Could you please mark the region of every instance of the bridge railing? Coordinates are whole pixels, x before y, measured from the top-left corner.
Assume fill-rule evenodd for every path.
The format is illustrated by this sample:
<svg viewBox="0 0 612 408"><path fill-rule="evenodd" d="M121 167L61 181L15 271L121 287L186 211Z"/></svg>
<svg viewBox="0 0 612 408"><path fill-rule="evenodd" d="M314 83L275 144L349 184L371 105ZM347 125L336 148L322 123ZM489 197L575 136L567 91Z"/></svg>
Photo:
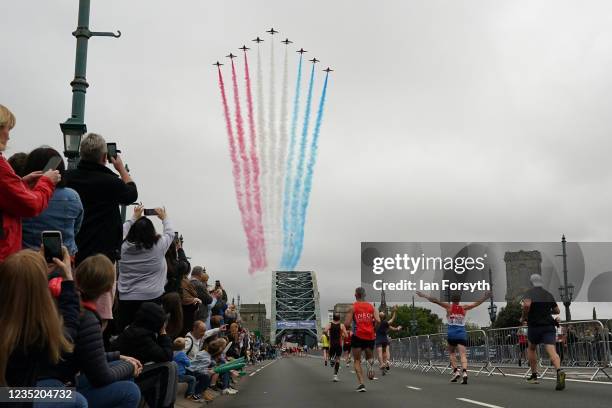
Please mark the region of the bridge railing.
<svg viewBox="0 0 612 408"><path fill-rule="evenodd" d="M593 380L602 374L612 381L608 370L612 371L612 339L611 328L596 320L562 322L556 334L556 350L561 359L561 367L574 371L583 372L593 371L589 379ZM478 367L477 376L484 371L491 376L496 370L504 376L507 369L525 368L525 376L529 370L527 355L527 327L511 327L502 329L472 330L467 332L467 354L470 367ZM390 342L391 362L394 366L421 370L425 372L432 370L443 373L450 369L447 339L446 333L430 334L394 339ZM537 348L539 364L543 370L542 376L553 367L543 344Z"/></svg>

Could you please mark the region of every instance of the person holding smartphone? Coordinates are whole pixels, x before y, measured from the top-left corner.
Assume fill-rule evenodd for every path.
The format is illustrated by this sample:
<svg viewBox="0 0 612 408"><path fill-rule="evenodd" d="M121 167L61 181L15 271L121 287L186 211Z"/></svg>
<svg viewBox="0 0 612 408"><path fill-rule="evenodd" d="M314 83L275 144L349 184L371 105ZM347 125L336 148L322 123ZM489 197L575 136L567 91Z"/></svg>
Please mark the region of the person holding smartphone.
<svg viewBox="0 0 612 408"><path fill-rule="evenodd" d="M163 228L162 234L158 234L152 221L147 217L143 216L144 207L140 205L135 207L133 217L124 223L124 231L125 239L121 246L121 258L119 262L119 268L120 272L117 284L119 303L119 329L121 330L131 323L142 303L149 302L160 304L167 277L167 265L165 255L169 247L174 243L174 230L164 208L156 208L157 216L162 222Z"/></svg>
<svg viewBox="0 0 612 408"><path fill-rule="evenodd" d="M7 147L10 132L14 127L16 123L15 117L9 109L0 104L0 263L11 254L19 251L22 247L22 218L38 216L46 208L55 189L55 185L62 179L58 170L49 170L44 173L40 171L33 172L23 177L19 177L7 161L3 154Z"/></svg>
<svg viewBox="0 0 612 408"><path fill-rule="evenodd" d="M84 211L80 197L76 191L66 186L66 182L63 178L57 185L46 209L36 217L27 218L22 221L23 227L23 248L39 249L41 242L41 231L56 230L61 232L63 242L72 257L77 253L76 236L81 226ZM60 153L49 147L40 147L29 153L24 166L24 171L28 173L51 170L58 170L61 175L65 174L65 165Z"/></svg>
<svg viewBox="0 0 612 408"><path fill-rule="evenodd" d="M100 253L106 256L114 263L119 259L121 243L123 239L122 228L122 221L119 206L134 203L138 198L138 193L136 185L129 174L120 156L111 157L111 162L118 175L106 166L108 158L106 140L101 136L94 133L88 133L81 142L79 151L80 159L76 169L66 172L67 187L73 188L80 196L84 209L84 215L81 227L76 237L76 243L78 250L75 260L77 266L87 257ZM97 310L106 325L107 321L113 318L112 309L114 298L114 288L96 301Z"/></svg>

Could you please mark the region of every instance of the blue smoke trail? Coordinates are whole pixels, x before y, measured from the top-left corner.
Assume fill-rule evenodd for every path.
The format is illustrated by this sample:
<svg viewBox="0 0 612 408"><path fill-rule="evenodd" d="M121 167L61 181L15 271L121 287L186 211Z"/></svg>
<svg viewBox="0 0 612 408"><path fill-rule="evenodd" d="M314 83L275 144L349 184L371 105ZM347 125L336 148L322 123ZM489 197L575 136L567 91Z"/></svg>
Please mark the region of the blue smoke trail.
<svg viewBox="0 0 612 408"><path fill-rule="evenodd" d="M280 269L284 269L287 265L287 258L290 241L290 226L289 221L290 213L291 185L293 166L294 153L295 149L300 96L301 90L302 66L303 58L300 54L296 84L296 88L293 106L291 133L289 148L287 155L287 162L285 178L285 184L283 202L283 248Z"/></svg>
<svg viewBox="0 0 612 408"><path fill-rule="evenodd" d="M299 158L296 170L295 180L291 196L292 200L291 207L291 234L293 234L292 238L295 242L295 235L297 228L301 221L298 218L298 201L299 203L306 154L308 130L310 120L315 68L314 62L313 64L311 72L307 99L299 153ZM295 245L291 245L289 259L289 265L290 271L294 269L296 264L295 255Z"/></svg>
<svg viewBox="0 0 612 408"><path fill-rule="evenodd" d="M298 263L302 253L304 237L304 229L306 217L306 214L309 202L309 198L312 187L313 172L317 157L319 135L322 122L328 82L329 72L325 78L318 109L315 126L311 143L310 155L307 167L301 202L301 207L299 217L301 223L297 232L297 239L295 247L295 254L292 263L294 266Z"/></svg>

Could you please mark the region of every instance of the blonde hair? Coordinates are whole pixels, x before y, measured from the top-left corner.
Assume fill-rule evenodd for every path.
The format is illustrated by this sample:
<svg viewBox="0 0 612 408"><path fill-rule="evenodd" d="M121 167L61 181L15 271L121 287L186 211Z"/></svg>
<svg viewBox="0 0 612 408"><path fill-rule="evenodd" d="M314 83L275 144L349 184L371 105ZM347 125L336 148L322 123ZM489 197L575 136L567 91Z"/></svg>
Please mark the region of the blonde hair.
<svg viewBox="0 0 612 408"><path fill-rule="evenodd" d="M75 278L76 284L81 294L82 300L95 300L103 294L111 290L115 282L115 269L114 264L104 255L99 254L88 257L80 263L75 272Z"/></svg>
<svg viewBox="0 0 612 408"><path fill-rule="evenodd" d="M9 129L9 130L13 128L14 127L16 123L16 119L13 113L7 108L4 105L0 104L0 127L5 127L6 125Z"/></svg>
<svg viewBox="0 0 612 408"><path fill-rule="evenodd" d="M23 250L9 256L0 266L0 325L2 332L0 339L0 386L7 386L6 371L10 355L17 350L27 352L31 349L41 349L46 350L48 360L54 364L58 363L62 353L73 351L73 346L64 334L62 321L48 288L47 267L45 260L39 253L31 250Z"/></svg>

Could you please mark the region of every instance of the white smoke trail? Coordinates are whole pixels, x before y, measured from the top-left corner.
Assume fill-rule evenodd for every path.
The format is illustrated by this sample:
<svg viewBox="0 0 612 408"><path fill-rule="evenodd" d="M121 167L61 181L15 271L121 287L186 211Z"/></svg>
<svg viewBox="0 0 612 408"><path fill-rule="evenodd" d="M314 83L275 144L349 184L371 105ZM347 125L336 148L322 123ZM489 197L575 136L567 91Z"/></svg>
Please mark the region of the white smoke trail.
<svg viewBox="0 0 612 408"><path fill-rule="evenodd" d="M258 44L257 53L257 88L256 92L257 102L257 133L259 136L258 153L260 160L260 167L261 171L260 178L261 195L263 198L264 205L262 207L262 219L267 252L269 253L269 233L268 222L269 212L266 204L268 195L269 185L268 180L269 172L268 157L267 153L269 141L267 137L267 131L265 121L265 111L263 85L263 78L260 46ZM262 254L263 257L268 258L267 254Z"/></svg>
<svg viewBox="0 0 612 408"><path fill-rule="evenodd" d="M283 73L281 103L280 111L279 144L275 173L276 177L275 184L276 193L274 204L275 204L274 213L277 217L275 220L278 224L277 231L278 229L277 237L279 244L282 239L282 205L284 189L284 183L287 151L289 138L288 127L289 116L288 105L288 45L285 46Z"/></svg>
<svg viewBox="0 0 612 408"><path fill-rule="evenodd" d="M270 243L268 250L271 260L273 255L271 253L272 249L277 247L278 243L276 239L278 226L278 214L275 210L275 204L278 193L278 187L275 183L274 173L276 169L276 159L278 155L277 149L278 143L277 137L276 110L276 95L275 58L274 35L271 35L270 56L269 104L268 119L268 142L266 166L268 170L267 175L267 180L268 188L265 206L269 215L268 217L267 230L268 232L266 242Z"/></svg>

